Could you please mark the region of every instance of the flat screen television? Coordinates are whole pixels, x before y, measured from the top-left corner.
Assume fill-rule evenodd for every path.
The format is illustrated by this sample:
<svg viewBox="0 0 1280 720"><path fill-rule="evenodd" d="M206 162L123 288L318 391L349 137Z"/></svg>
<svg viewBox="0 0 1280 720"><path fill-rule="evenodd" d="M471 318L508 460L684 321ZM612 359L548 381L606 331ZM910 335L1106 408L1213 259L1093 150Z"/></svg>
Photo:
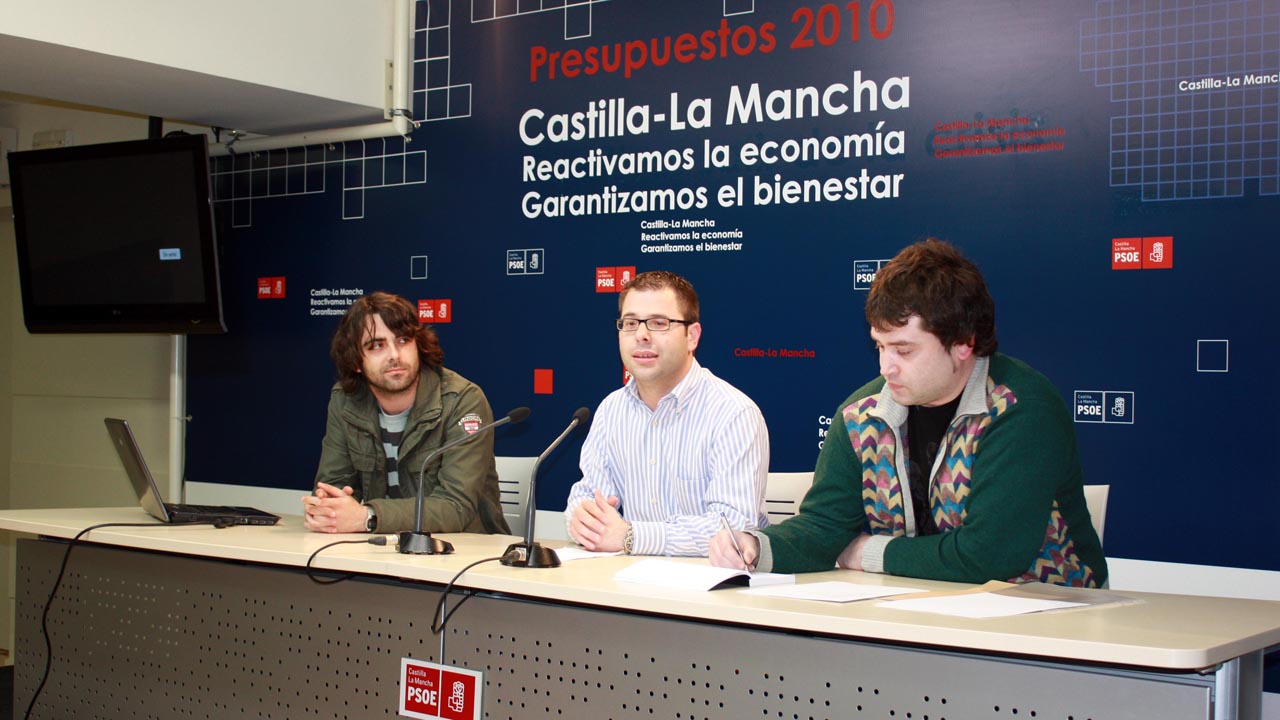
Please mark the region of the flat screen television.
<svg viewBox="0 0 1280 720"><path fill-rule="evenodd" d="M211 202L207 142L204 135L178 135L173 137L9 153L10 177L25 325L31 333L158 333L179 334L224 332L214 221Z"/></svg>

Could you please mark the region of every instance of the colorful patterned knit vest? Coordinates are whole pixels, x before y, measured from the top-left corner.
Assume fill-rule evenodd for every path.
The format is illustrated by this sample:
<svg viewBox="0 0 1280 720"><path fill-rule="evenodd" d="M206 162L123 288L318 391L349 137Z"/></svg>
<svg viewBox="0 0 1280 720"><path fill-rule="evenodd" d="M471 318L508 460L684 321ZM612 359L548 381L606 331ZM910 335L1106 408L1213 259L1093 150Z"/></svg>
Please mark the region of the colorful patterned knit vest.
<svg viewBox="0 0 1280 720"><path fill-rule="evenodd" d="M878 404L878 396L870 396L848 406L842 412L852 445L860 460L862 469L862 494L868 532L879 535L904 536L907 532L903 493L896 462L898 441L891 427L883 420L869 414ZM988 378L986 387L988 411L982 414L957 417L945 435L946 452L931 485L930 505L939 532L950 532L964 525L966 501L970 490L973 461L979 449L983 433L992 422L1018 402L1012 391ZM1093 571L1078 558L1066 524L1055 501L1048 522L1040 553L1026 571L1009 582L1039 582L1071 586L1096 587Z"/></svg>

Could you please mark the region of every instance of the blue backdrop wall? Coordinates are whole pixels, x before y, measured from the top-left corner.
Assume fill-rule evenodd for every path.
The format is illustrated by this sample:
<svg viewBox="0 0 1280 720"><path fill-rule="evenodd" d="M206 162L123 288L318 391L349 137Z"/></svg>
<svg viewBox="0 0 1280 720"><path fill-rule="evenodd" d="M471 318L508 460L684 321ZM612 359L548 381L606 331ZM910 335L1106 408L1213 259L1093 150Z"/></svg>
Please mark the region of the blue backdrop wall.
<svg viewBox="0 0 1280 720"><path fill-rule="evenodd" d="M1280 498L1271 459L1280 436L1272 361L1279 349L1269 286L1276 261L1280 12L1271 2L981 0L966 4L893 1L726 0L554 2L430 0L416 3L414 117L424 121L410 140L368 141L237 156L214 164L228 335L190 338L188 480L308 489L312 483L333 375L326 349L339 315L353 295L382 288L414 299L441 337L447 365L483 386L496 413L528 404L531 420L498 432L499 455L537 455L582 404L593 407L623 380L614 329L618 283L633 272L666 268L688 276L701 294L704 328L698 360L755 398L770 425L773 471L811 470L835 404L878 372L861 309L875 268L906 244L931 235L952 241L980 264L997 299L1000 348L1047 373L1075 414L1088 483L1111 483L1107 552L1119 557L1280 570L1269 519ZM581 433L543 468L537 507L560 509L575 472Z"/></svg>

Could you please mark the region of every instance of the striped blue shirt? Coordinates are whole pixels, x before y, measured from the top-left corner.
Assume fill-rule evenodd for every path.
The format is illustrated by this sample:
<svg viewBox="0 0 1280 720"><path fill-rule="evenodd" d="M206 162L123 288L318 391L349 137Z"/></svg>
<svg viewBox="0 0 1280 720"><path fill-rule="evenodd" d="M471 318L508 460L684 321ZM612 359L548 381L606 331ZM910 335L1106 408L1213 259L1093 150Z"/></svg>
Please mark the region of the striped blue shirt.
<svg viewBox="0 0 1280 720"><path fill-rule="evenodd" d="M598 408L581 452L580 467L584 477L571 488L565 515L568 524L577 506L599 489L605 497L620 497L619 511L633 527L633 553L646 555L707 556L709 540L721 527L721 512L735 529L764 528L768 523L764 502L769 455L768 431L762 414L751 399L695 362L687 375L652 411L640 398L634 380L607 396Z"/></svg>

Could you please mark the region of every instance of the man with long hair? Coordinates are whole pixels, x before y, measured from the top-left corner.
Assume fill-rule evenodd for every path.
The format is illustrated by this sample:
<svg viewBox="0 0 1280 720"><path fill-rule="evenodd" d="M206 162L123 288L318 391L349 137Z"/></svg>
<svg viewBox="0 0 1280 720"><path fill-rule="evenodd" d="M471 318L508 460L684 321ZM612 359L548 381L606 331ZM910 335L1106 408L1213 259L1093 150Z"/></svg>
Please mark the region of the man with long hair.
<svg viewBox="0 0 1280 720"><path fill-rule="evenodd" d="M710 557L714 564L786 572L819 571L839 567L907 576L976 583L995 579L1095 587L1105 584L1108 567L1086 506L1073 422L1060 394L1044 376L1016 359L997 353L994 304L979 269L950 244L931 239L907 247L877 273L866 302L866 316L879 357L881 375L841 402L816 464L814 482L795 517L760 532L736 534L745 558L739 558L727 531L712 539Z"/></svg>
<svg viewBox="0 0 1280 720"><path fill-rule="evenodd" d="M413 528L418 489L424 492L423 531L509 533L501 508L491 433L437 456L427 468L420 467L429 454L449 441L473 432L493 419L489 404L481 388L443 366L443 354L432 328L419 323L413 304L401 297L380 291L359 298L349 307L334 336L330 352L339 377L330 395L326 430L313 494L303 497L306 527L312 531L332 533L366 532L389 533Z"/></svg>

